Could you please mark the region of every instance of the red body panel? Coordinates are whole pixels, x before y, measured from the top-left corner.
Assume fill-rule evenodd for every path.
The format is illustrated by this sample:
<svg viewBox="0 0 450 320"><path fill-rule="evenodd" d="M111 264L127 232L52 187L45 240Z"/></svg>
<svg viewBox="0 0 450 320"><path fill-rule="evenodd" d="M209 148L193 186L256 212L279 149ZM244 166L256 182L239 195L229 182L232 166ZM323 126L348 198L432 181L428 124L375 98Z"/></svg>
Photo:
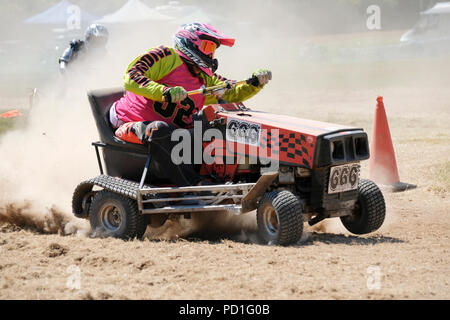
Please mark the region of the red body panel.
<svg viewBox="0 0 450 320"><path fill-rule="evenodd" d="M329 123L304 119L283 115L279 115L258 111L252 111L247 109L241 104L226 104L222 105L210 105L203 109L208 121L220 118L226 118L227 131L234 131L240 133L234 129L238 126L243 126L245 132L251 131L250 128L258 135L256 140L252 140L253 143L248 143L241 141L237 138L233 141L234 136L230 139L227 132L227 141L228 151L237 151L237 155L259 156L261 158L278 159L280 163L297 166L312 168L313 166L317 137L329 133L342 131L343 135L346 130L354 130L355 128ZM215 141L219 144L224 142Z"/></svg>

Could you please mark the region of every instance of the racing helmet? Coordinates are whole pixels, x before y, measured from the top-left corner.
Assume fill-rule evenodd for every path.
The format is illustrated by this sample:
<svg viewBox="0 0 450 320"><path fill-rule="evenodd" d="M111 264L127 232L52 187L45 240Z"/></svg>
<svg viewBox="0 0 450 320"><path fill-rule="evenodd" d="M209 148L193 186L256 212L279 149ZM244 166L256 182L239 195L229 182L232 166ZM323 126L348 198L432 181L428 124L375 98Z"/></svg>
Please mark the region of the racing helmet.
<svg viewBox="0 0 450 320"><path fill-rule="evenodd" d="M96 47L98 48L105 47L109 37L109 33L106 27L103 26L99 24L92 24L86 29L85 36L85 40L89 47Z"/></svg>
<svg viewBox="0 0 450 320"><path fill-rule="evenodd" d="M235 44L235 39L229 37L222 34L210 25L202 23L191 23L187 24L183 24L177 31L174 37L175 48L181 56L196 65L208 75L212 76L218 67L218 61L214 57L215 50L221 45L225 45L231 47Z"/></svg>

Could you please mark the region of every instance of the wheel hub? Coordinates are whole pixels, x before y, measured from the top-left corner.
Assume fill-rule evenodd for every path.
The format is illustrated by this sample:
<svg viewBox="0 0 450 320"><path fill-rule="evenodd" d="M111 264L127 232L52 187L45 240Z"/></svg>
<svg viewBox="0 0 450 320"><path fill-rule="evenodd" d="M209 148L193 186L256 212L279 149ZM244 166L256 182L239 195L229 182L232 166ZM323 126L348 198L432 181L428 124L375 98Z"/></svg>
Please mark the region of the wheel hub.
<svg viewBox="0 0 450 320"><path fill-rule="evenodd" d="M278 232L279 224L278 217L276 212L274 208L270 207L266 207L263 213L263 220L262 218L265 227L268 232L272 234L276 234Z"/></svg>
<svg viewBox="0 0 450 320"><path fill-rule="evenodd" d="M113 231L117 230L120 226L122 222L122 214L120 210L116 207L112 205L109 205L102 208L100 216L101 216L101 221L104 227L109 230Z"/></svg>

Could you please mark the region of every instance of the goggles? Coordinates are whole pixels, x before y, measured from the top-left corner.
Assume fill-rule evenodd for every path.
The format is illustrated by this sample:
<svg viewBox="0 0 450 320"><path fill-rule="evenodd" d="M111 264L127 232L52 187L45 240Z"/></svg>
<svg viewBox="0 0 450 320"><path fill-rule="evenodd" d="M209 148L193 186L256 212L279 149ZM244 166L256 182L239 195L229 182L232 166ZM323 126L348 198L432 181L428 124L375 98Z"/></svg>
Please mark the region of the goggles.
<svg viewBox="0 0 450 320"><path fill-rule="evenodd" d="M217 45L215 42L208 40L202 40L200 47L201 52L211 57L212 58L217 47Z"/></svg>

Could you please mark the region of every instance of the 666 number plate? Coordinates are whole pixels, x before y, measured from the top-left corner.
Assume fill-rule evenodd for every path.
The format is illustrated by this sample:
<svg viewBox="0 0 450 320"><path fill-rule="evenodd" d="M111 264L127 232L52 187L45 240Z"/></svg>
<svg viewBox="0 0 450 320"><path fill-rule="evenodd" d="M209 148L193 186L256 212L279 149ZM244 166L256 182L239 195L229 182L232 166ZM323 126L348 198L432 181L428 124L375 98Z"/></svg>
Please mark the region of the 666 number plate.
<svg viewBox="0 0 450 320"><path fill-rule="evenodd" d="M329 194L343 192L351 190L357 189L359 180L359 174L360 164L348 164L346 165L336 166L331 168L329 181L328 192Z"/></svg>

